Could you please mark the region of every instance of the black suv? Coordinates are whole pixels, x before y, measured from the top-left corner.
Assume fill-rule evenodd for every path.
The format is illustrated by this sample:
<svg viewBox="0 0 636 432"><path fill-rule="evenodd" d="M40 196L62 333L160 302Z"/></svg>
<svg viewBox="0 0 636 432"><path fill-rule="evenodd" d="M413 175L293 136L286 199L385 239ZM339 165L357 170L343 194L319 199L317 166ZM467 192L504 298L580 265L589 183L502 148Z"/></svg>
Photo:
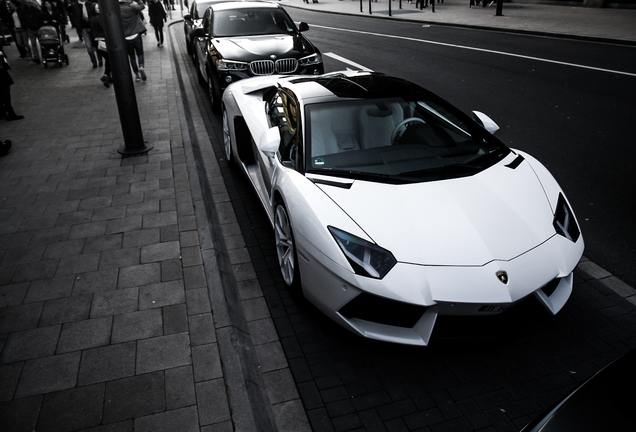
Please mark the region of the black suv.
<svg viewBox="0 0 636 432"><path fill-rule="evenodd" d="M309 29L308 25L302 21L297 27L284 9L277 4L265 2L244 1L216 3L208 7L203 17L201 27L192 30L199 79L207 84L213 110L218 112L222 93L228 85L238 80L255 76L278 74L321 74L325 72L320 51L300 33Z"/></svg>

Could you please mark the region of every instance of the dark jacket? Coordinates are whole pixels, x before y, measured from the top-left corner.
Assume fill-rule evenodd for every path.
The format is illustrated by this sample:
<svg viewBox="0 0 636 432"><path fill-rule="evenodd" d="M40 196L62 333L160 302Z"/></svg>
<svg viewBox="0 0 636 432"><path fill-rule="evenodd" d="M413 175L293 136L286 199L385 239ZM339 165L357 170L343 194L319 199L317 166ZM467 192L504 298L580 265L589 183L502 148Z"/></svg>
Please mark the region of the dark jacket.
<svg viewBox="0 0 636 432"><path fill-rule="evenodd" d="M146 29L141 19L140 12L146 7L141 0L132 1L120 0L119 3L124 36L126 37L145 32Z"/></svg>
<svg viewBox="0 0 636 432"><path fill-rule="evenodd" d="M161 1L157 1L151 0L148 7L148 11L150 23L153 27L163 27L164 22L168 19L164 8Z"/></svg>
<svg viewBox="0 0 636 432"><path fill-rule="evenodd" d="M24 28L29 30L36 31L42 26L42 15L40 7L35 1L23 2L18 8L18 14L20 21Z"/></svg>
<svg viewBox="0 0 636 432"><path fill-rule="evenodd" d="M78 29L90 28L90 18L93 13L93 8L90 1L86 1L87 12L88 14L88 19L85 19L83 13L83 4L79 2L74 2L70 7L69 12L73 26Z"/></svg>
<svg viewBox="0 0 636 432"><path fill-rule="evenodd" d="M91 33L94 39L105 38L105 35L103 25L102 18L100 14L93 14L90 19Z"/></svg>
<svg viewBox="0 0 636 432"><path fill-rule="evenodd" d="M56 4L47 1L43 2L41 9L43 24L46 24L58 26L63 24L62 19Z"/></svg>

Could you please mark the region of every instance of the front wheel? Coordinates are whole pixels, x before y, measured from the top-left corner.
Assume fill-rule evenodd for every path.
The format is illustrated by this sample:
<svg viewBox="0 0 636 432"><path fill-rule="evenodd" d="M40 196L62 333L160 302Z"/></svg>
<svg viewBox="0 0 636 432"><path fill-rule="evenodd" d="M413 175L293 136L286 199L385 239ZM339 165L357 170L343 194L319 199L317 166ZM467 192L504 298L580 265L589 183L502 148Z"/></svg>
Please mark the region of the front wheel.
<svg viewBox="0 0 636 432"><path fill-rule="evenodd" d="M213 113L219 113L221 106L220 96L218 93L214 84L214 79L212 78L212 74L208 71L208 89L209 97Z"/></svg>
<svg viewBox="0 0 636 432"><path fill-rule="evenodd" d="M227 112L225 108L223 108L222 113L223 142L225 155L229 165L234 165L234 160L232 152L231 137L229 123L229 118Z"/></svg>
<svg viewBox="0 0 636 432"><path fill-rule="evenodd" d="M281 273L286 284L290 287L294 287L299 285L299 272L295 244L290 220L286 209L283 204L277 203L275 211L275 242L278 260Z"/></svg>

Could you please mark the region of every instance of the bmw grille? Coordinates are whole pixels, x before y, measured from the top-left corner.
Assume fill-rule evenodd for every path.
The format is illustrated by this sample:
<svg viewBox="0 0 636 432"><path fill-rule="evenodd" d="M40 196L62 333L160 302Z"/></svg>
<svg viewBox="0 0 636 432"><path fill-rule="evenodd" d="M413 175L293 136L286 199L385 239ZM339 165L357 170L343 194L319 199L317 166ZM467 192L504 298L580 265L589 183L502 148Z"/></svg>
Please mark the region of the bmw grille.
<svg viewBox="0 0 636 432"><path fill-rule="evenodd" d="M289 59L280 59L275 61L269 60L261 60L250 62L250 70L255 75L270 75L275 73L282 74L290 74L296 72L298 65L298 60L293 58Z"/></svg>

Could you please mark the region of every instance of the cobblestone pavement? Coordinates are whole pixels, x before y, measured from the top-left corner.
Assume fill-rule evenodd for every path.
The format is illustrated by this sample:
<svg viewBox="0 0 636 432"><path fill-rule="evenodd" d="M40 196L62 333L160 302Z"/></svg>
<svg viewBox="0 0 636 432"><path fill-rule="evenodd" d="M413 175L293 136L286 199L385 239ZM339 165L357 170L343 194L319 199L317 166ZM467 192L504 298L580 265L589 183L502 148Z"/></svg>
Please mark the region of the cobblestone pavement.
<svg viewBox="0 0 636 432"><path fill-rule="evenodd" d="M465 338L467 322L445 322L429 349L384 345L353 336L327 320L297 294L286 290L277 271L272 231L245 179L225 165L219 143L219 118L208 115L204 91L186 70L191 67L176 21L170 45L160 49L149 34L145 39L147 81L134 84L145 139L154 149L146 155L124 159L116 151L123 143L115 95L98 81L101 71L92 69L82 43L70 30L70 66L48 68L18 60L14 46L5 47L13 67L13 105L26 119L1 124L1 138L14 141L11 152L0 161L0 431L134 431L319 430L516 430L537 412L612 359L636 345L634 291L587 260L577 269L575 294L558 317L537 315L531 304L502 319L483 323L491 338Z"/></svg>

